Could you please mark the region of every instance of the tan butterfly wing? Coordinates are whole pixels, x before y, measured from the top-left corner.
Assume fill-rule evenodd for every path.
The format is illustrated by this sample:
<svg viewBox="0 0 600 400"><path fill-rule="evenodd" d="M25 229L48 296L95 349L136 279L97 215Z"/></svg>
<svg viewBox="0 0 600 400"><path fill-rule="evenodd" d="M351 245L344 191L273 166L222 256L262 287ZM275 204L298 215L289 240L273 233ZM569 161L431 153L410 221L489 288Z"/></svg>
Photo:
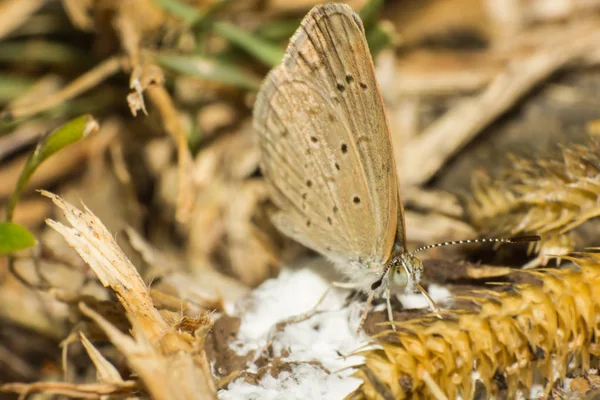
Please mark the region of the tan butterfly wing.
<svg viewBox="0 0 600 400"><path fill-rule="evenodd" d="M404 247L404 224L389 130L362 24L358 16L348 6L341 4L326 4L314 8L309 12L292 38L282 64L268 75L258 95L254 112L255 130L258 134L262 151L261 169L271 188L272 199L278 209L273 219L277 227L287 235L330 258L343 268L345 263L373 268L387 262L395 242ZM351 271L348 275L359 275Z"/></svg>

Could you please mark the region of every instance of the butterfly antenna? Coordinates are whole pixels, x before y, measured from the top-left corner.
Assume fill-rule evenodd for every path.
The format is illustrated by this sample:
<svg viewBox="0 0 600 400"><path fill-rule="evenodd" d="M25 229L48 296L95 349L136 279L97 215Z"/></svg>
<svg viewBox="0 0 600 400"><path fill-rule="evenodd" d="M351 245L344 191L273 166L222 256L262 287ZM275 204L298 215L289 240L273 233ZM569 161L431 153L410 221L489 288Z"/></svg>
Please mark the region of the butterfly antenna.
<svg viewBox="0 0 600 400"><path fill-rule="evenodd" d="M527 243L536 242L542 239L537 235L531 235L529 236L523 236L507 238L487 238L464 240L443 242L424 246L418 248L411 253L413 255L417 253L428 249L445 246L452 245L466 244L473 243L509 243L513 244L518 243Z"/></svg>
<svg viewBox="0 0 600 400"><path fill-rule="evenodd" d="M371 285L371 290L373 290L373 291L379 288L383 282L384 279L386 275L392 266L394 266L394 262L390 262L385 266L384 270L381 275L380 278Z"/></svg>
<svg viewBox="0 0 600 400"><path fill-rule="evenodd" d="M443 246L476 243L509 243L513 244L520 243L528 243L540 241L541 237L537 235L530 235L528 236L522 236L506 238L487 238L452 241L443 242L424 246L418 248L411 253L413 255L419 252L429 249ZM389 272L390 268L396 265L394 262L389 262L385 267L379 279L371 285L371 290L376 290L381 286L386 275Z"/></svg>

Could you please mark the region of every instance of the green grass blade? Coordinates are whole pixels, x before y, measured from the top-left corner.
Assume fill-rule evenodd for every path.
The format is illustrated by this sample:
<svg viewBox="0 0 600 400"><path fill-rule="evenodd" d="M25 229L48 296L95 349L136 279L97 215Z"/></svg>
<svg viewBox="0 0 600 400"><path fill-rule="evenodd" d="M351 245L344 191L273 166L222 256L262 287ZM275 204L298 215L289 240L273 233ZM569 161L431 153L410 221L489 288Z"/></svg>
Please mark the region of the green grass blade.
<svg viewBox="0 0 600 400"><path fill-rule="evenodd" d="M170 14L182 20L186 25L191 26L198 25L208 20L208 18L218 10L226 6L234 0L223 0L212 3L201 8L190 5L180 0L153 0L155 4Z"/></svg>
<svg viewBox="0 0 600 400"><path fill-rule="evenodd" d="M263 39L272 42L277 42L287 40L290 38L300 25L301 19L299 18L295 18L289 19L276 20L271 22L267 22L258 27L256 34L258 35Z"/></svg>
<svg viewBox="0 0 600 400"><path fill-rule="evenodd" d="M0 255L4 255L31 247L35 244L35 238L26 228L18 224L7 222L0 222Z"/></svg>
<svg viewBox="0 0 600 400"><path fill-rule="evenodd" d="M226 39L244 50L248 53L268 66L273 67L281 63L284 54L284 50L270 42L262 39L250 33L240 29L228 22L217 22L212 25L213 32Z"/></svg>
<svg viewBox="0 0 600 400"><path fill-rule="evenodd" d="M11 101L28 90L34 85L35 81L28 77L23 77L11 74L0 73L0 104L4 104Z"/></svg>
<svg viewBox="0 0 600 400"><path fill-rule="evenodd" d="M192 25L204 18L205 14L197 8L183 2L176 0L153 0L155 4L164 10L173 15L181 19L184 23L188 25Z"/></svg>
<svg viewBox="0 0 600 400"><path fill-rule="evenodd" d="M55 130L41 139L36 148L27 161L20 176L7 208L6 215L6 220L11 222L14 209L20 197L21 193L32 175L42 162L61 149L80 140L92 132L98 129L98 124L94 118L90 115L86 114L71 120Z"/></svg>
<svg viewBox="0 0 600 400"><path fill-rule="evenodd" d="M219 82L236 87L252 90L257 90L261 83L261 79L231 65L212 59L196 55L162 54L154 56L158 63L162 66L184 75L193 76L206 80Z"/></svg>

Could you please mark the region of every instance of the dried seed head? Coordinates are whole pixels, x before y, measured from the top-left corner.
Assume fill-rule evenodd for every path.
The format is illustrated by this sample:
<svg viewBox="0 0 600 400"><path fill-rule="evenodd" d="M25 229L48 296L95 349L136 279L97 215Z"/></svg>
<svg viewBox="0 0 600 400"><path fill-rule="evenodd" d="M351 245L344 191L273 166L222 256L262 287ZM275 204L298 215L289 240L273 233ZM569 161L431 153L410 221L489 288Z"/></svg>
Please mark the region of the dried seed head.
<svg viewBox="0 0 600 400"><path fill-rule="evenodd" d="M385 331L373 338L380 347L360 352L366 362L356 374L365 382L357 391L368 398L407 398L411 396L428 398L434 390L440 389L449 398L470 398L475 383L472 379L474 371L487 391L487 397L495 397L501 389L498 382L503 382L508 398L514 398L519 388L532 388L535 376L541 376L549 392L557 379L563 379L572 370L590 368L590 357L600 355L596 322L600 315L600 298L594 294L600 290L600 253L583 253L572 259L580 269L565 269L548 272L529 272L541 283L520 285L511 292L480 291L464 297L478 304L480 311L463 311L443 320L423 318L403 322L402 331L397 332Z"/></svg>
<svg viewBox="0 0 600 400"><path fill-rule="evenodd" d="M473 177L471 196L466 201L466 213L472 224L483 234L496 236L529 234L534 233L541 235L543 240L530 246L530 250L540 255L529 266L545 265L549 255L565 255L574 249L574 242L569 233L578 226L600 214L600 143L591 139L587 146L574 146L562 149L562 159L536 160L529 160L511 157L512 168L493 181L488 175L478 174Z"/></svg>

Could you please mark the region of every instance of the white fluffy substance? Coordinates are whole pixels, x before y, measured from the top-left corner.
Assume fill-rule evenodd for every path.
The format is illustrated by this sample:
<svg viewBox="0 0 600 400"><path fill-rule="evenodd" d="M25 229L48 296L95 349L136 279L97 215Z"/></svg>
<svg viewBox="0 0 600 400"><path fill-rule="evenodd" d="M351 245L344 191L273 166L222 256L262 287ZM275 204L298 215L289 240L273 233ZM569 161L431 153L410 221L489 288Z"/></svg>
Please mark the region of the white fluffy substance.
<svg viewBox="0 0 600 400"><path fill-rule="evenodd" d="M322 366L305 363L298 363L292 367L291 372L283 371L275 378L267 373L257 386L249 384L240 379L228 385L227 389L219 392L219 399L330 399L343 398L358 387L362 381L350 376L354 371L351 367L362 363L362 357L354 356L344 357L367 343L368 337L362 333L357 335L356 330L360 320L363 304L355 302L344 308L348 290L332 288L329 282L310 269L293 270L284 269L277 278L266 281L236 308L236 313L242 318L237 338L231 346L239 354L248 354L251 350L258 354L271 341L273 355L289 362L319 362ZM282 331L277 332L275 325L284 320L301 316L312 310L318 304L317 312L305 321L287 323ZM328 289L329 290L321 303L319 301Z"/></svg>
<svg viewBox="0 0 600 400"><path fill-rule="evenodd" d="M352 367L363 363L362 357L346 355L368 344L368 337L362 332L357 335L356 330L363 312L364 302L354 301L346 305L348 290L333 288L331 283L312 270L306 268L298 270L284 269L276 279L267 280L234 308L233 314L242 318L237 338L231 345L238 354L245 355L254 350L255 358L270 343L273 356L280 357L282 361L295 362L290 370L281 371L276 378L267 373L255 386L240 379L229 384L226 390L221 390L218 394L220 399L342 399L358 387L362 381L351 376L354 371ZM318 304L317 312L303 321L288 323L280 332L275 328L276 324L290 318L296 318L309 312ZM416 295L402 295L401 300L405 307L428 306ZM433 288L432 296L437 299L450 294L446 289ZM256 372L256 367L251 363L247 369ZM326 290L329 290L321 303L319 302Z"/></svg>
<svg viewBox="0 0 600 400"><path fill-rule="evenodd" d="M358 387L361 382L359 379L344 376L340 374L329 374L317 367L307 364L299 364L293 368L291 372L282 371L276 379L268 374L260 381L259 386L252 385L240 380L233 382L228 386L228 390L219 391L219 399L226 400L253 399L270 400L279 399L300 400L309 399L313 400L322 399L342 399Z"/></svg>

